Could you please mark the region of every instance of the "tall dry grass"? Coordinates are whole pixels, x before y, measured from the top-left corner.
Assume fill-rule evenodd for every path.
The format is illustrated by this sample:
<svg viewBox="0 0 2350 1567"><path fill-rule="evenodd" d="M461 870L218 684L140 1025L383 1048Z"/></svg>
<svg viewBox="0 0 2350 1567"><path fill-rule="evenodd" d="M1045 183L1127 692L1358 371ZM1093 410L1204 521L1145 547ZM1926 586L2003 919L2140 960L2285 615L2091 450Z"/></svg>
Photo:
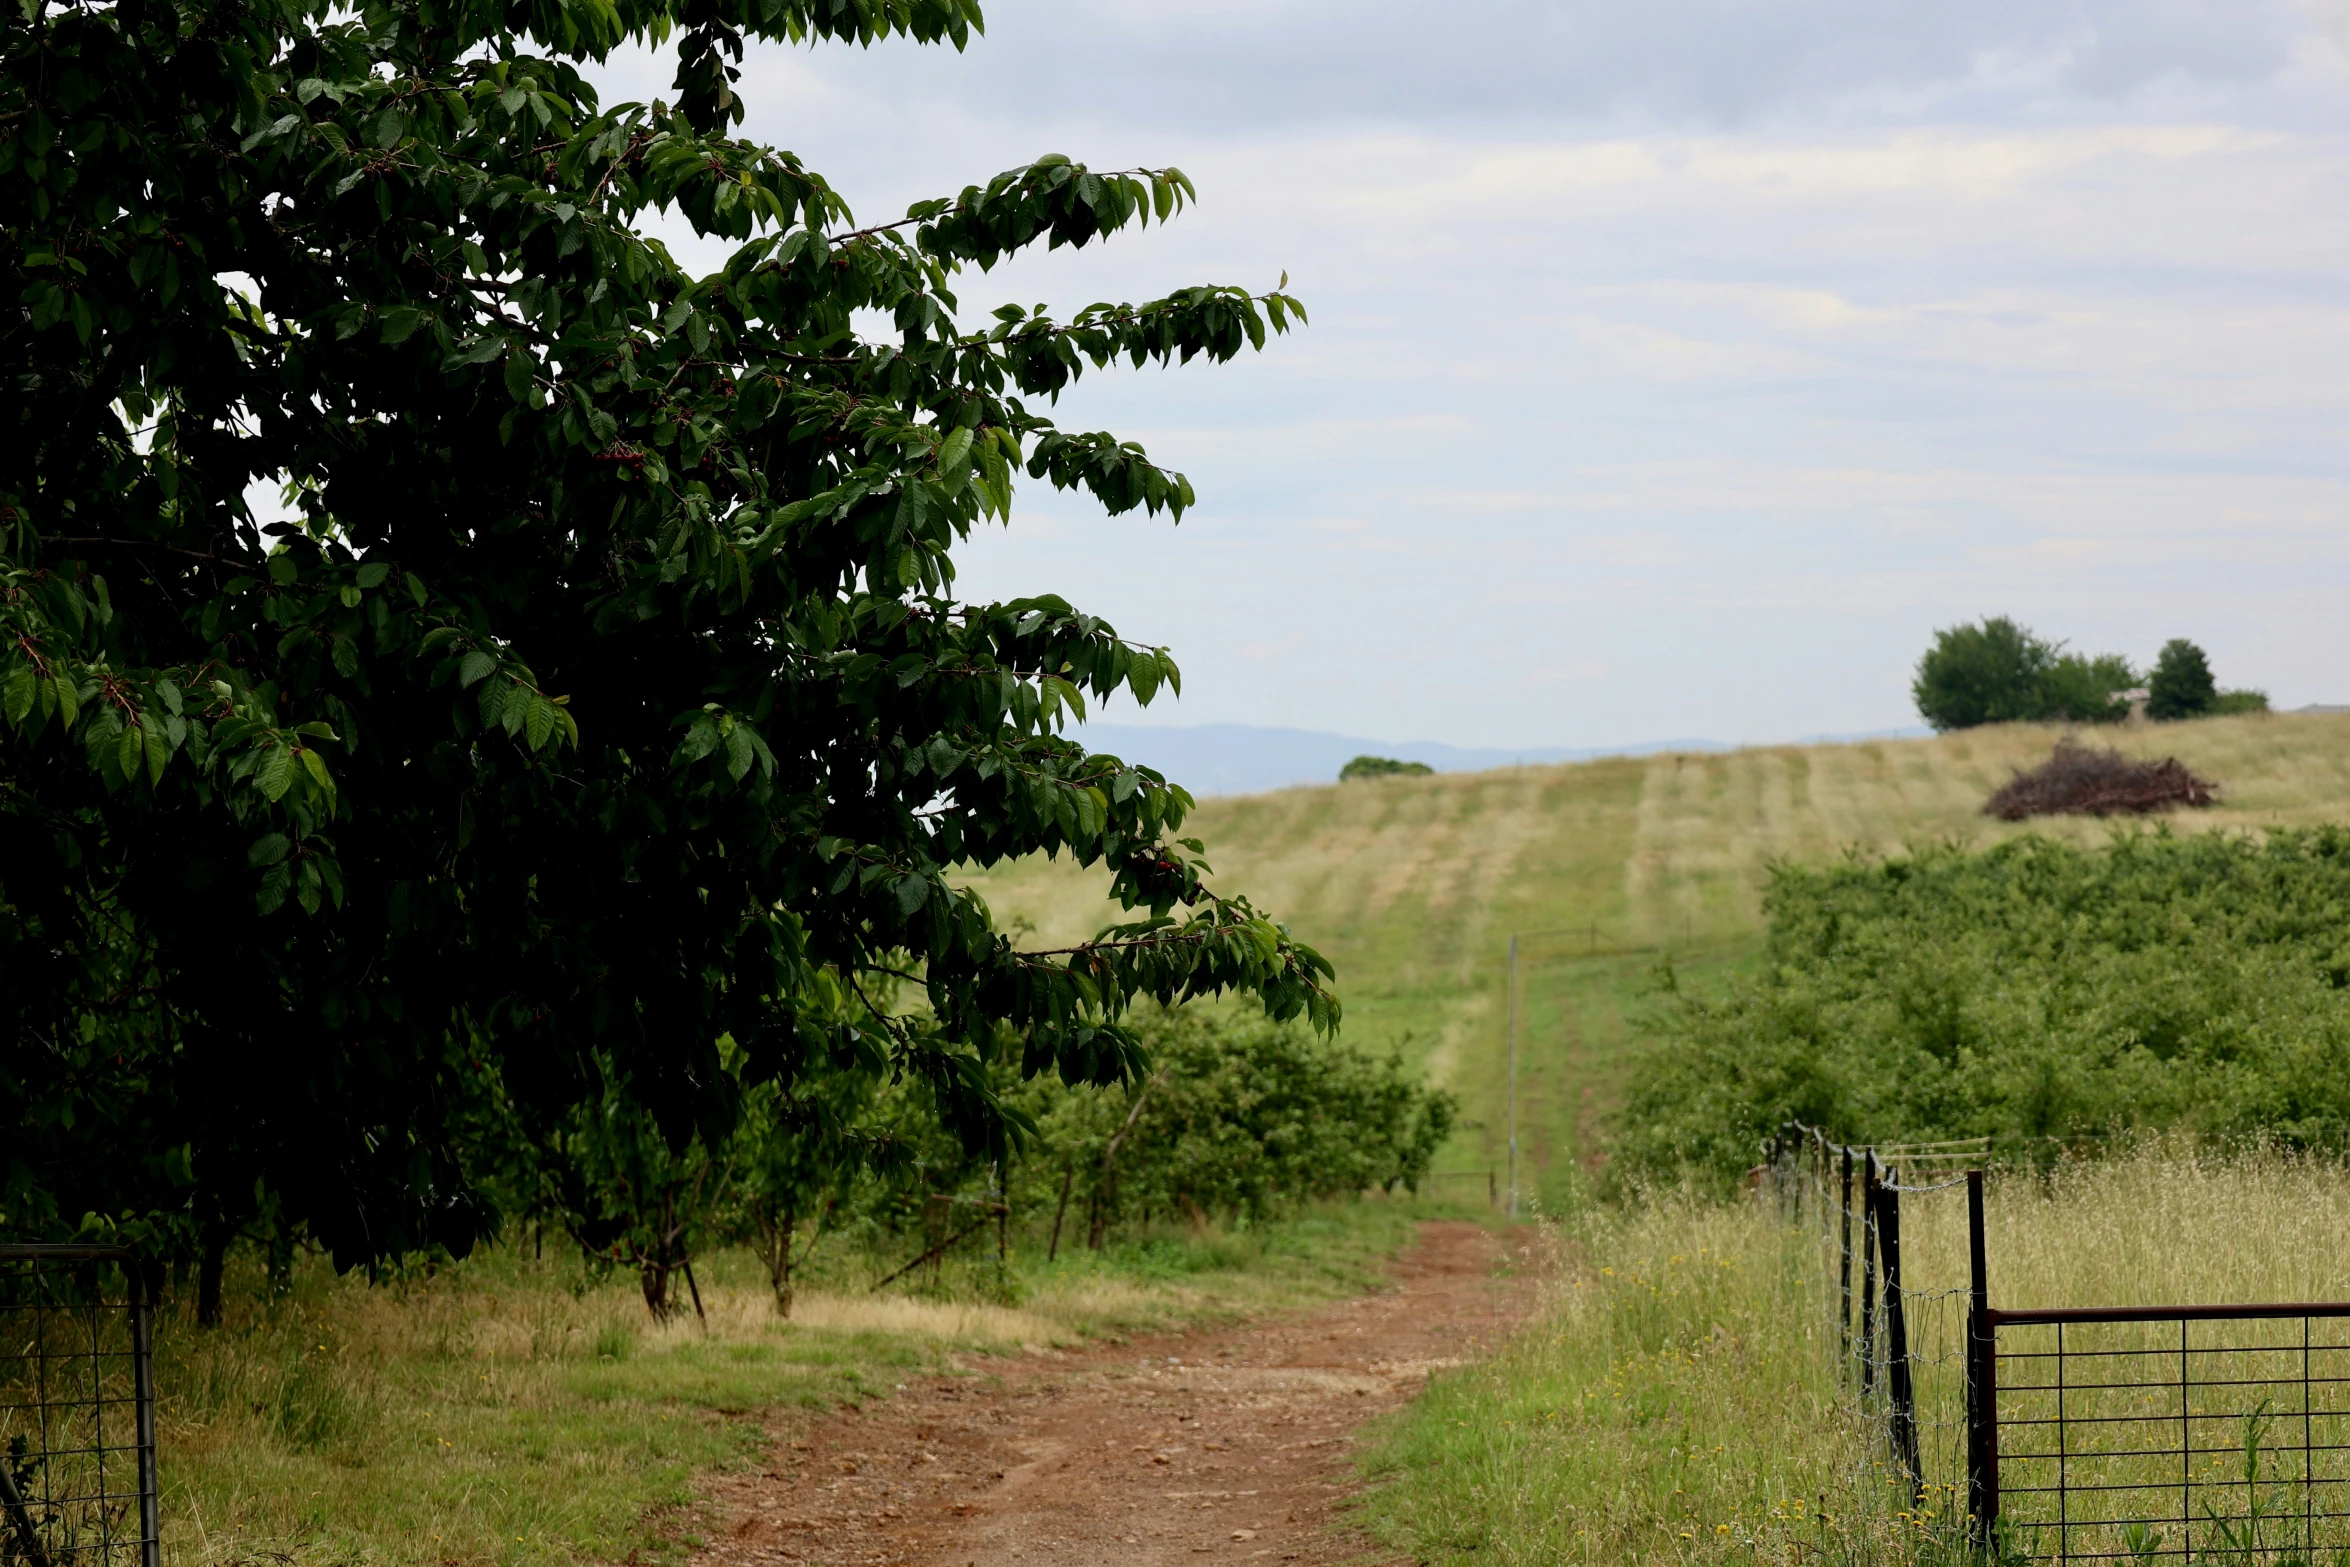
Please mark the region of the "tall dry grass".
<svg viewBox="0 0 2350 1567"><path fill-rule="evenodd" d="M2350 1299L2350 1177L2339 1160L2265 1149L2228 1151L2198 1146L2188 1139L2148 1139L2114 1156L2066 1161L2047 1171L1994 1171L1986 1178L1986 1246L1993 1304L2006 1307L2279 1300ZM1967 1231L1963 1188L1904 1201L1904 1246L1920 1288L1955 1287L1967 1279Z"/></svg>
<svg viewBox="0 0 2350 1567"><path fill-rule="evenodd" d="M1921 1510L1905 1494L1874 1419L1860 1419L1840 1355L1833 1262L1817 1228L1770 1203L1713 1204L1662 1194L1626 1208L1586 1210L1564 1221L1564 1260L1535 1326L1490 1363L1449 1374L1391 1424L1372 1453L1365 1519L1383 1538L1434 1563L1904 1563L1955 1559L1960 1401L1958 1350L1967 1272L1964 1190L1904 1197L1903 1238L1931 1495ZM1987 1238L1994 1303L2012 1306L2350 1299L2350 1169L2268 1151L2220 1153L2155 1142L2101 1161L1993 1176L1987 1184ZM2228 1445L2214 1426L2197 1443Z"/></svg>

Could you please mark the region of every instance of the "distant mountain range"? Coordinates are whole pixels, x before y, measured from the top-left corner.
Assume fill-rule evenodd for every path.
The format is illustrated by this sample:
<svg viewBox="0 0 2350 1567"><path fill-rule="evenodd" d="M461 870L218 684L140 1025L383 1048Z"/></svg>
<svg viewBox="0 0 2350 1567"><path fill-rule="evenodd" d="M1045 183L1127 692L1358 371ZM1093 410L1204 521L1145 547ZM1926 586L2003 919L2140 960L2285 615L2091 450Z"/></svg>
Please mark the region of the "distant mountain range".
<svg viewBox="0 0 2350 1567"><path fill-rule="evenodd" d="M1344 763L1364 753L1426 764L1440 772L1470 772L1515 765L1546 764L1677 751L1727 751L1738 746L1705 738L1666 739L1611 747L1462 748L1433 742L1392 742L1290 728L1229 724L1160 727L1096 722L1085 724L1073 732L1087 747L1156 769L1198 795L1248 794L1298 785L1333 783ZM1921 727L1856 734L1809 736L1789 743L1807 744L1922 737L1932 732Z"/></svg>

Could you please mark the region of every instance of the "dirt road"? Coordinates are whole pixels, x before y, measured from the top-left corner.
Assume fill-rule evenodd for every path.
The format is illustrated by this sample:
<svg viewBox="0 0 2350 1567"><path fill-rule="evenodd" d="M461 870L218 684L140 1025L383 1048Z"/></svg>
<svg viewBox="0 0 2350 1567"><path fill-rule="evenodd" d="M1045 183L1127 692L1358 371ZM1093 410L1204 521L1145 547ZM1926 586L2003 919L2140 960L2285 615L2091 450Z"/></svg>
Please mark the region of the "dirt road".
<svg viewBox="0 0 2350 1567"><path fill-rule="evenodd" d="M1009 1567L1190 1563L1202 1557L1329 1564L1392 1561L1336 1525L1338 1503L1355 1487L1349 1446L1364 1421L1411 1398L1431 1370L1474 1357L1514 1325L1530 1296L1526 1253L1470 1224L1430 1223L1394 1267L1389 1290L1313 1311L1229 1328L1023 1360L974 1362L978 1376L921 1382L886 1403L830 1417L784 1444L766 1472L723 1477L712 1491L723 1529L694 1559L696 1567Z"/></svg>

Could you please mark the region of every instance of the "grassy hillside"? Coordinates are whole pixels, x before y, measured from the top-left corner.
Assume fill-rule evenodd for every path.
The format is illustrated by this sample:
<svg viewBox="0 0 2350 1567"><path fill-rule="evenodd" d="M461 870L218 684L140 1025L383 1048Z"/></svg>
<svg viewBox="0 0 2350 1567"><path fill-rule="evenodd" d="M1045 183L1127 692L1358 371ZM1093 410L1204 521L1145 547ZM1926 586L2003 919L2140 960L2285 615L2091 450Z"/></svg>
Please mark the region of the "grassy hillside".
<svg viewBox="0 0 2350 1567"><path fill-rule="evenodd" d="M1718 983L1759 955L1761 868L1774 858L1827 856L1855 846L1878 852L1937 837L1987 843L2023 830L1981 816L1981 801L2014 770L2046 756L2057 730L2017 724L1925 740L1684 754L1359 783L1206 801L1193 821L1224 886L1243 890L1334 959L1354 1039L1395 1043L1462 1095L1468 1125L1444 1164L1478 1172L1501 1162L1507 1020L1504 960L1511 931L1541 932L1522 941L1520 1120L1526 1190L1559 1192L1572 1161L1597 1156L1597 1122L1611 1104L1659 963L1668 953L1684 983ZM2220 807L2170 818L2185 830L2350 820L2350 718L2273 715L2099 733L2130 754L2175 755L2222 786ZM1037 860L972 877L1003 917L1026 916L1050 945L1087 935L1110 917L1100 878ZM2094 821L2059 821L2036 830L2093 843L2110 829Z"/></svg>

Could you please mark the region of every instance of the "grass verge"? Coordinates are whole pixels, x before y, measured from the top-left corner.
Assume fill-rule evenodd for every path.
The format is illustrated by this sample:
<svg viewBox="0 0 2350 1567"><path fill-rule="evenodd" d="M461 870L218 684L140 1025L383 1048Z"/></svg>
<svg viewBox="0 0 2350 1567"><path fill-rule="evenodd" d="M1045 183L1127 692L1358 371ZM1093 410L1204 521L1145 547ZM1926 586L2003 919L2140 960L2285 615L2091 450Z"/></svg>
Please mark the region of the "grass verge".
<svg viewBox="0 0 2350 1567"><path fill-rule="evenodd" d="M1000 1274L991 1254L949 1262L934 1285L875 1295L868 1285L902 1258L854 1253L827 1258L787 1321L777 1317L754 1258L716 1254L698 1266L706 1316L652 1323L629 1280L589 1281L575 1259L533 1260L527 1246L495 1248L457 1265L375 1286L307 1261L275 1296L258 1275L234 1279L227 1323L209 1332L167 1309L157 1341L167 1556L188 1563L531 1563L672 1558L696 1544L695 1475L756 1460L776 1429L837 1406L886 1396L910 1378L951 1370L956 1357L1009 1354L1096 1337L1165 1330L1324 1301L1369 1287L1431 1206L1378 1200L1325 1207L1249 1231L1156 1231L1047 1263L1043 1236L1020 1236Z"/></svg>

